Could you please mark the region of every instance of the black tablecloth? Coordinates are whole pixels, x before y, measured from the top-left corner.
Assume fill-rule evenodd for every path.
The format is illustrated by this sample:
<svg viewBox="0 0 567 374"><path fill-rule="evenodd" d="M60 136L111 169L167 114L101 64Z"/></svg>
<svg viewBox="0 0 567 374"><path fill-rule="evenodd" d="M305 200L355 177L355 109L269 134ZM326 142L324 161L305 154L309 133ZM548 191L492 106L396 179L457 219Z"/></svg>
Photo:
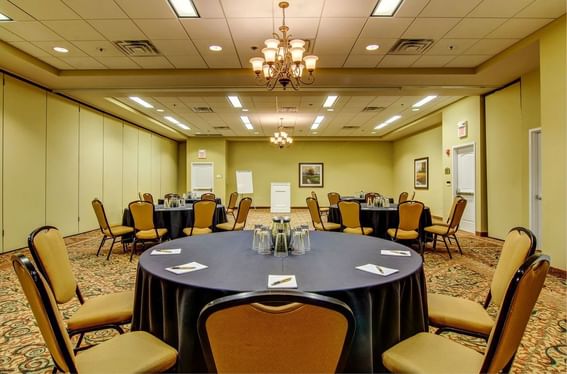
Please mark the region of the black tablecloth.
<svg viewBox="0 0 567 374"><path fill-rule="evenodd" d="M137 275L132 329L148 331L179 350L178 372L198 372L207 371L196 332L196 323L200 310L209 302L220 297L240 292L267 289L268 274L296 274L299 290L314 292L340 299L349 305L355 314L357 325L353 345L345 368L346 372L382 372L381 353L401 340L428 329L425 281L421 256L412 250L412 257L381 256L380 249L407 249L396 243L376 238L329 232L313 232L311 236L312 250L305 255L277 258L271 255L260 255L251 250L252 235L251 231L213 234L186 238L160 244L157 248L184 248L180 255L151 256L149 251L141 255ZM178 275L165 271L165 267L188 262L195 261L207 265L206 269L182 275ZM355 266L371 263L399 269L398 273L384 277L355 269Z"/></svg>
<svg viewBox="0 0 567 374"><path fill-rule="evenodd" d="M164 208L160 205L156 205L154 217L154 225L159 228L167 228L169 237L173 239L185 236L182 229L192 226L193 218L193 210L192 203L183 207L173 208ZM223 205L217 204L217 206L213 222L213 229L217 224L227 222L225 207ZM125 209L123 214L122 225L134 227L134 221L129 209Z"/></svg>
<svg viewBox="0 0 567 374"><path fill-rule="evenodd" d="M389 208L381 207L368 207L365 203L361 203L361 224L365 227L372 227L374 231L373 230L372 236L389 239L387 233L387 229L397 227L399 220L397 208L397 204L392 204ZM425 206L420 219L420 224L419 231L423 241L426 239L424 228L432 225L432 221L430 209ZM334 205L329 208L328 218L328 222L341 223L341 218L338 206Z"/></svg>
<svg viewBox="0 0 567 374"><path fill-rule="evenodd" d="M184 201L188 204L192 204L198 201L202 201L201 200L200 198L189 198ZM216 203L218 204L222 204L221 198L215 198ZM164 203L164 199L158 199L158 203L159 205L163 205Z"/></svg>

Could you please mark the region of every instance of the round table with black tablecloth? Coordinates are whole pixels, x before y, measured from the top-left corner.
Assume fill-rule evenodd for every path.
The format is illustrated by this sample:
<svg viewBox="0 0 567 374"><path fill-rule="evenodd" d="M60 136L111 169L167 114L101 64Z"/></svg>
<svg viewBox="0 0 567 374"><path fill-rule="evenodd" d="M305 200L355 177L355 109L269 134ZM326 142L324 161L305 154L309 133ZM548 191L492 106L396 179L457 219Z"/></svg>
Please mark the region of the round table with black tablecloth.
<svg viewBox="0 0 567 374"><path fill-rule="evenodd" d="M206 368L196 330L197 319L200 311L208 302L220 297L240 292L267 289L268 275L292 274L296 276L299 290L313 292L337 298L348 304L356 317L356 332L345 370L349 372L376 372L384 370L381 363L381 353L401 340L428 329L425 281L421 256L412 250L410 258L380 255L380 249L408 249L396 243L377 238L329 232L311 232L311 250L304 255L279 258L269 255L260 255L251 250L252 231L240 231L184 238L160 244L153 248L183 248L180 255L151 255L149 250L140 257L137 275L132 329L148 331L179 350L178 372L204 372ZM397 273L385 277L355 269L354 267L368 263L399 269ZM193 261L209 266L205 269L180 275L165 271L166 267L187 263Z"/></svg>

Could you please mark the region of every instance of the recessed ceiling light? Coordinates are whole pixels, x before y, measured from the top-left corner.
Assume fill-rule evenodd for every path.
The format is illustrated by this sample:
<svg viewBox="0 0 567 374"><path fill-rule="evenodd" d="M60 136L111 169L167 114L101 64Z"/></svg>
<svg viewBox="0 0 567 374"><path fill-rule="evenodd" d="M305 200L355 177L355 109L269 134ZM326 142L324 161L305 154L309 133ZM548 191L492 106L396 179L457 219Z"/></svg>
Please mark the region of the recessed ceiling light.
<svg viewBox="0 0 567 374"><path fill-rule="evenodd" d="M246 116L242 116L240 117L242 121L245 125L245 126L248 130L252 130L254 129L248 117Z"/></svg>
<svg viewBox="0 0 567 374"><path fill-rule="evenodd" d="M182 129L186 130L190 130L190 126L189 128L187 125L180 123L179 123L176 125Z"/></svg>
<svg viewBox="0 0 567 374"><path fill-rule="evenodd" d="M372 131L374 132L371 132L371 134L376 134L376 131Z"/></svg>
<svg viewBox="0 0 567 374"><path fill-rule="evenodd" d="M70 51L66 48L62 47L53 47L53 50L60 53L67 53Z"/></svg>
<svg viewBox="0 0 567 374"><path fill-rule="evenodd" d="M152 107L154 106L149 103L138 97L134 96L130 96L129 98L133 101L146 108L154 108Z"/></svg>
<svg viewBox="0 0 567 374"><path fill-rule="evenodd" d="M313 130L317 129L322 121L323 121L324 117L325 116L320 115L318 116L317 116L310 129Z"/></svg>
<svg viewBox="0 0 567 374"><path fill-rule="evenodd" d="M379 45L375 44L371 44L366 46L366 50L370 51L374 51L378 49L379 49Z"/></svg>
<svg viewBox="0 0 567 374"><path fill-rule="evenodd" d="M389 17L393 16L398 9L402 1L403 0L379 0L371 16L382 17Z"/></svg>
<svg viewBox="0 0 567 374"><path fill-rule="evenodd" d="M314 134L318 134L318 132L317 131L313 131L310 133Z"/></svg>
<svg viewBox="0 0 567 374"><path fill-rule="evenodd" d="M218 45L211 45L210 47L209 45L209 50L216 52L222 51L222 47Z"/></svg>
<svg viewBox="0 0 567 374"><path fill-rule="evenodd" d="M196 134L201 134L201 132L196 132Z"/></svg>
<svg viewBox="0 0 567 374"><path fill-rule="evenodd" d="M234 108L242 108L242 105L238 97L239 96L228 96L228 99L231 103Z"/></svg>
<svg viewBox="0 0 567 374"><path fill-rule="evenodd" d="M170 5L172 6L175 12L179 18L198 18L199 15L194 5L192 0L169 0Z"/></svg>
<svg viewBox="0 0 567 374"><path fill-rule="evenodd" d="M412 108L411 110L415 112L419 111L421 109L417 108Z"/></svg>
<svg viewBox="0 0 567 374"><path fill-rule="evenodd" d="M249 110L245 108L244 109L243 107L242 112L248 112Z"/></svg>
<svg viewBox="0 0 567 374"><path fill-rule="evenodd" d="M433 100L438 96L435 95L430 95L432 96L428 96L417 102L411 107L415 108L418 108L424 105Z"/></svg>
<svg viewBox="0 0 567 374"><path fill-rule="evenodd" d="M170 122L177 125L180 123L178 120L171 116L164 116L164 120L165 119Z"/></svg>
<svg viewBox="0 0 567 374"><path fill-rule="evenodd" d="M257 131L255 131L254 134L257 135L260 133Z"/></svg>
<svg viewBox="0 0 567 374"><path fill-rule="evenodd" d="M338 97L339 96L328 96L325 101L323 105L324 108L329 108L333 106Z"/></svg>
<svg viewBox="0 0 567 374"><path fill-rule="evenodd" d="M0 21L11 21L13 20L9 17L1 13L0 14Z"/></svg>
<svg viewBox="0 0 567 374"><path fill-rule="evenodd" d="M164 112L164 109L156 109L157 112Z"/></svg>
<svg viewBox="0 0 567 374"><path fill-rule="evenodd" d="M373 128L376 130L382 129L391 123L401 118L401 115L396 115L392 117L391 117L382 123Z"/></svg>
<svg viewBox="0 0 567 374"><path fill-rule="evenodd" d="M327 108L328 113L329 112L333 112L334 110L334 108Z"/></svg>

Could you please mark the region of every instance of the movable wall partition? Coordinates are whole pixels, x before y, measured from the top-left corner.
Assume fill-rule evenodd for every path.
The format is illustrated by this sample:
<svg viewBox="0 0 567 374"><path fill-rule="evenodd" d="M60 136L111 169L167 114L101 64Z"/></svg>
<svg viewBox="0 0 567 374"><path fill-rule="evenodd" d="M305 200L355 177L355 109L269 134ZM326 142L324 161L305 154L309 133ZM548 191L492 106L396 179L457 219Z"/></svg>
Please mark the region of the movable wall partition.
<svg viewBox="0 0 567 374"><path fill-rule="evenodd" d="M138 198L138 192L151 192L155 197L177 191L178 142L134 126L7 75L0 75L4 83L0 91L1 161L0 200L2 236L0 252L25 247L28 235L35 228L46 224L58 227L66 236L99 228L91 204L92 198L97 197L103 201L111 224L121 222L123 210L129 202Z"/></svg>

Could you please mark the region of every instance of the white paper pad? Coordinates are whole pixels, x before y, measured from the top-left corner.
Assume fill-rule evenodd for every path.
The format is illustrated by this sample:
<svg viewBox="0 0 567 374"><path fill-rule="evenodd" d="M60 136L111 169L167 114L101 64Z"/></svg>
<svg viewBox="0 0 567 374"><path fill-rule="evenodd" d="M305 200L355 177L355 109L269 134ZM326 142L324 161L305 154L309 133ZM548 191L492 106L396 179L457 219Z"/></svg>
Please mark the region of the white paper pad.
<svg viewBox="0 0 567 374"><path fill-rule="evenodd" d="M269 275L268 278L268 288L298 288L297 283L295 275Z"/></svg>
<svg viewBox="0 0 567 374"><path fill-rule="evenodd" d="M189 263L177 265L170 267L164 269L171 272L172 272L176 274L182 274L191 272L207 268L208 266L201 264L197 262L191 262Z"/></svg>
<svg viewBox="0 0 567 374"><path fill-rule="evenodd" d="M150 255L163 255L176 254L180 254L181 252L181 248L177 248L169 249L164 248L160 249L153 249Z"/></svg>
<svg viewBox="0 0 567 374"><path fill-rule="evenodd" d="M408 250L381 250L381 255L396 256L400 256L407 257L411 256L411 252Z"/></svg>
<svg viewBox="0 0 567 374"><path fill-rule="evenodd" d="M373 264L365 264L367 265L357 266L356 269L357 269L375 274L379 275L384 276L390 275L399 271L398 269L394 269L386 267Z"/></svg>

